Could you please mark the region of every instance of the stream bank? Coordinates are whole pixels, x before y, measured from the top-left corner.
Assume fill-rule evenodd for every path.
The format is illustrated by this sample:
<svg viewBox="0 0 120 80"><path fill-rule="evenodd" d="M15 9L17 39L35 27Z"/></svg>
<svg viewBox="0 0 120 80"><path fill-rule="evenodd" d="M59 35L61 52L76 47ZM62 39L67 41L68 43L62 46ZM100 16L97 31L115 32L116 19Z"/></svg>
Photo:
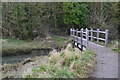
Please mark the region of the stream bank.
<svg viewBox="0 0 120 80"><path fill-rule="evenodd" d="M20 78L24 77L24 75L32 73L32 68L34 67L38 67L42 64L46 64L48 60L48 56L39 56L41 57L28 58L23 61L19 63L13 64L6 64L4 65L0 68L2 72L2 78Z"/></svg>
<svg viewBox="0 0 120 80"><path fill-rule="evenodd" d="M12 53L12 50L10 53L10 51L5 53L5 52L2 53L7 55L3 55L2 60L2 65L5 64L13 64L18 63L25 60L25 59L29 58L33 58L37 56L43 56L48 55L50 51L51 51L53 50L49 48L47 49L39 49L25 50L16 50L15 52L15 49Z"/></svg>

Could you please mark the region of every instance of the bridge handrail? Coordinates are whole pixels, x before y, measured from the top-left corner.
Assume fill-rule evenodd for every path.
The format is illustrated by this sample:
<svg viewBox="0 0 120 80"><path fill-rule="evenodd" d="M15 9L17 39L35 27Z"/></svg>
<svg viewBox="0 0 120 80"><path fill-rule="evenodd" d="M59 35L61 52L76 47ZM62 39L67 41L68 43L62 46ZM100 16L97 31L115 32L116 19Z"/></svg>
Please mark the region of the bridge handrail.
<svg viewBox="0 0 120 80"><path fill-rule="evenodd" d="M80 30L76 29L76 31L74 28L70 28L70 34L73 39L73 41L77 41L78 41L80 35L81 39L82 37L81 42L77 42L83 44L82 42L83 38L83 36L87 38L85 38L86 43L86 47L88 50L88 45L89 39L89 37L92 42L94 38L95 39L96 39L98 44L99 40L105 41L105 46L108 42L108 30L104 31L100 31L99 29L95 30L91 29L89 31L86 27L85 31L83 28ZM100 33L105 34L105 38L100 38L99 34L100 36ZM98 36L94 36L93 33L93 32L98 34L96 35ZM80 34L78 37L79 32ZM84 46L85 46L85 45L84 44ZM76 40L76 39L77 39L77 40Z"/></svg>

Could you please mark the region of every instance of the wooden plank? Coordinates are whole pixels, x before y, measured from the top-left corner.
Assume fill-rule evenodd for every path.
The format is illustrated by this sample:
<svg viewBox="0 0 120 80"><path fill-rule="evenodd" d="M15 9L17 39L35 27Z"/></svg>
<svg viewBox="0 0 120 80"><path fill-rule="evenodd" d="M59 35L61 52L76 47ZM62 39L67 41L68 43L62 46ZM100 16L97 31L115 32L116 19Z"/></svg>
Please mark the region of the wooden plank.
<svg viewBox="0 0 120 80"><path fill-rule="evenodd" d="M93 36L94 39L96 39L98 38Z"/></svg>
<svg viewBox="0 0 120 80"><path fill-rule="evenodd" d="M83 51L83 46L84 46L88 49L89 38L90 38L92 42L92 39L97 39L97 44L99 41L100 40L105 41L105 46L107 44L108 40L108 30L104 31L100 31L98 28L97 31L92 29L90 30L87 29L87 27L85 31L82 31L85 29L82 28L79 32L77 28L76 31L73 27L73 29L70 29L70 34L72 38L73 43L74 43L76 42L78 47L78 44L79 46L80 44ZM105 39L101 38L99 38L100 33L104 33L105 35ZM95 37L93 36L93 32L96 32L97 33L97 37ZM83 39L83 36L87 37L85 38L87 39ZM78 33L80 33L80 37L79 38ZM90 36L89 34L90 31Z"/></svg>
<svg viewBox="0 0 120 80"><path fill-rule="evenodd" d="M77 33L81 33L81 31L77 31Z"/></svg>
<svg viewBox="0 0 120 80"><path fill-rule="evenodd" d="M99 33L107 33L104 31L99 31Z"/></svg>
<svg viewBox="0 0 120 80"><path fill-rule="evenodd" d="M82 32L85 34L86 34L86 32Z"/></svg>
<svg viewBox="0 0 120 80"><path fill-rule="evenodd" d="M101 40L105 41L105 39L101 38L98 39Z"/></svg>
<svg viewBox="0 0 120 80"><path fill-rule="evenodd" d="M98 32L94 30L93 30L92 32Z"/></svg>
<svg viewBox="0 0 120 80"><path fill-rule="evenodd" d="M93 36L88 36L91 38Z"/></svg>

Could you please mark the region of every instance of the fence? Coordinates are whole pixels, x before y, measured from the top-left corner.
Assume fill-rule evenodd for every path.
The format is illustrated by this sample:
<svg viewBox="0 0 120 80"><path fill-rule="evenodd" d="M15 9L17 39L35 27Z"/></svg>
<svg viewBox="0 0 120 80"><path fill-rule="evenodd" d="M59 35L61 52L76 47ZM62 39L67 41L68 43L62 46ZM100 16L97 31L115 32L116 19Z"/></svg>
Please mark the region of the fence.
<svg viewBox="0 0 120 80"><path fill-rule="evenodd" d="M84 29L83 28L80 30L76 29L76 30L73 28L71 28L70 31L71 38L74 45L81 49L82 51L84 48L88 49L89 43L89 38L92 42L94 38L95 40L96 38L98 44L100 40L104 41L105 42L105 46L108 42L108 30L104 31L100 31L99 29L95 30L91 29L91 30L86 29L88 28ZM105 34L105 38L100 38L100 34L102 34L100 33ZM98 35L96 37L92 34L95 33ZM75 44L76 44L77 45L75 45ZM79 45L80 45L80 46L79 47Z"/></svg>

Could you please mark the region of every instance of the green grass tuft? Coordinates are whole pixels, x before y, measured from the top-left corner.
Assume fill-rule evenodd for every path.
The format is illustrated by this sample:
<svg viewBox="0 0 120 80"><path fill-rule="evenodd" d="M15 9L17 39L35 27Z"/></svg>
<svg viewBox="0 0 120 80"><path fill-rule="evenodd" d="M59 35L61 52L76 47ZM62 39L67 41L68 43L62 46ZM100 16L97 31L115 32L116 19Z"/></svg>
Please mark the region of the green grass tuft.
<svg viewBox="0 0 120 80"><path fill-rule="evenodd" d="M65 67L61 69L56 72L55 77L60 78L69 78L67 77L71 78L75 77L76 74L72 72L71 73L67 67Z"/></svg>

